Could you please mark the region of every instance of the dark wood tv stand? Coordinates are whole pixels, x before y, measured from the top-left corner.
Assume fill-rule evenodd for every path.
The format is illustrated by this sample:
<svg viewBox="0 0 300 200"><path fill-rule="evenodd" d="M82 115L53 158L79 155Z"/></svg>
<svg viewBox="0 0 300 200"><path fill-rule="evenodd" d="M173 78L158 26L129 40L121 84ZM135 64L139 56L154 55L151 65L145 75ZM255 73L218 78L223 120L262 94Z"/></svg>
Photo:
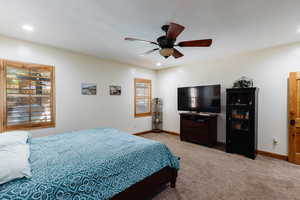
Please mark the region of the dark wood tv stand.
<svg viewBox="0 0 300 200"><path fill-rule="evenodd" d="M205 115L190 113L181 113L180 116L180 137L182 141L186 141L195 143L208 146L210 147L214 146L217 142L217 119L218 115Z"/></svg>

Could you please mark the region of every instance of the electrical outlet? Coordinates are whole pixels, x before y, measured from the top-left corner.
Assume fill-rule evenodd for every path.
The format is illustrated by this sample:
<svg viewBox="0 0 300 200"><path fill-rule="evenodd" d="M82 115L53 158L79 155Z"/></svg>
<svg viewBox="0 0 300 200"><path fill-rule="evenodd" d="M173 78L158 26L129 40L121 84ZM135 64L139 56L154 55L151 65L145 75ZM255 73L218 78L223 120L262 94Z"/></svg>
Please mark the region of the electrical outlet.
<svg viewBox="0 0 300 200"><path fill-rule="evenodd" d="M278 139L275 137L273 137L273 145L277 145L278 143Z"/></svg>

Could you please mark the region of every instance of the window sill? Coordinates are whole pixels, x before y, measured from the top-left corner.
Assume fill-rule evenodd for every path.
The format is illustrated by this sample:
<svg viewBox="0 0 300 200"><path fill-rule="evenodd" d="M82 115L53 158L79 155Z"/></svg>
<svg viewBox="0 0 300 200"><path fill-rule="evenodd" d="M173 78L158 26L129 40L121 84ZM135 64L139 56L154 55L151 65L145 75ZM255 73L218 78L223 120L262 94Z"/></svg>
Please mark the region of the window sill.
<svg viewBox="0 0 300 200"><path fill-rule="evenodd" d="M148 117L152 116L152 113L142 113L138 114L135 114L135 118Z"/></svg>
<svg viewBox="0 0 300 200"><path fill-rule="evenodd" d="M6 127L4 131L8 131L21 130L33 130L38 129L51 128L55 128L56 126L56 124L54 123L44 123L46 124L41 124L25 125L18 125L10 126Z"/></svg>

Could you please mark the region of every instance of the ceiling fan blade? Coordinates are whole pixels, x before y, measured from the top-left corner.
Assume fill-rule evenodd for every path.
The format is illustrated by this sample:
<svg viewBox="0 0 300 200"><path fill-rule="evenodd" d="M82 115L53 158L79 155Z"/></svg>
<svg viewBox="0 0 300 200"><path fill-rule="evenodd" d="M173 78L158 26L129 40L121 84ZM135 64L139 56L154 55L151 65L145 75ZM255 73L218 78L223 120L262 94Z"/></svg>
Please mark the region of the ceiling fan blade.
<svg viewBox="0 0 300 200"><path fill-rule="evenodd" d="M136 41L148 43L158 45L156 42L149 41L141 39L126 37L125 36L125 40L130 41Z"/></svg>
<svg viewBox="0 0 300 200"><path fill-rule="evenodd" d="M186 28L184 26L174 23L170 23L169 26L167 33L167 38L172 40L176 40L177 36Z"/></svg>
<svg viewBox="0 0 300 200"><path fill-rule="evenodd" d="M176 49L174 47L174 51L172 55L174 58L179 58L185 55L183 55L183 54Z"/></svg>
<svg viewBox="0 0 300 200"><path fill-rule="evenodd" d="M183 47L207 47L211 46L212 42L212 39L206 39L204 40L199 40L185 41L178 43L177 47L178 46Z"/></svg>
<svg viewBox="0 0 300 200"><path fill-rule="evenodd" d="M146 52L143 54L141 55L147 55L152 53L158 50L159 50L159 48L155 48L155 49L150 50Z"/></svg>

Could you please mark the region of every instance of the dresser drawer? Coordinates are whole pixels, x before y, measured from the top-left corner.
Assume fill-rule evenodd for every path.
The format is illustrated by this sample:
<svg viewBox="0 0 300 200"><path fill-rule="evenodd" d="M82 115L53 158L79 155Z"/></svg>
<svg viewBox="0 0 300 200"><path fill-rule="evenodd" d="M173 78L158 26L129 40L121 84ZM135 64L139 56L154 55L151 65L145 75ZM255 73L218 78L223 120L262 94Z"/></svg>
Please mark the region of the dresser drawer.
<svg viewBox="0 0 300 200"><path fill-rule="evenodd" d="M208 123L202 120L201 121L199 120L183 120L181 121L182 125L182 126L190 128L199 128L199 127L203 128L208 127Z"/></svg>
<svg viewBox="0 0 300 200"><path fill-rule="evenodd" d="M181 131L183 134L194 135L201 135L205 134L208 135L208 129L200 129L196 127L182 127Z"/></svg>

